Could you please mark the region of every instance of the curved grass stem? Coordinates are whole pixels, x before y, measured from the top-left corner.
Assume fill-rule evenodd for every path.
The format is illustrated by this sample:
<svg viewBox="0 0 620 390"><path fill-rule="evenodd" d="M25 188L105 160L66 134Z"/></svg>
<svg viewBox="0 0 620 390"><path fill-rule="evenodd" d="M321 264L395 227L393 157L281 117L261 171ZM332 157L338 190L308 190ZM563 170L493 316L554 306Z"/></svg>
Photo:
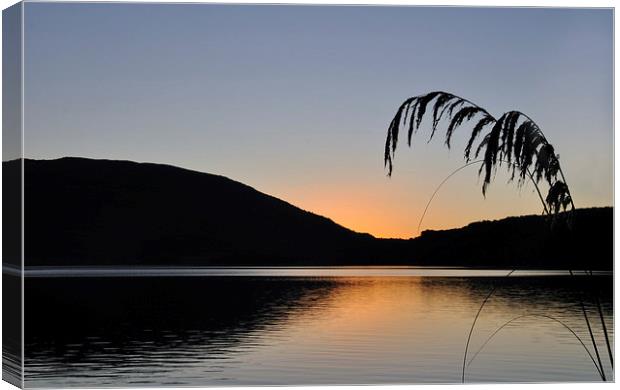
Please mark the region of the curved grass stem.
<svg viewBox="0 0 620 390"><path fill-rule="evenodd" d="M614 362L612 349L610 343L607 329L600 301L596 292L597 291L593 291L594 298L596 303L603 331L605 337L606 345L610 361L611 367L613 371L614 366ZM590 269L589 274L592 279L593 275Z"/></svg>
<svg viewBox="0 0 620 390"><path fill-rule="evenodd" d="M477 321L486 303L497 289L499 287L496 285L489 293L485 298L482 303L477 312L473 322L469 331L464 353L462 369L462 383L466 382L465 381L465 373L467 358L468 350L472 335ZM507 278L517 270L513 269L503 278Z"/></svg>
<svg viewBox="0 0 620 390"><path fill-rule="evenodd" d="M478 160L469 162L453 171L438 185L429 199L425 207L417 227L417 233L419 236L422 223L429 208L434 198L437 194L443 185L453 176L462 170L470 166L477 164L483 163L485 160ZM539 188L530 171L528 170L528 175L535 188L539 198L543 206L544 213L549 214L546 203ZM509 162L504 160L504 162L510 163Z"/></svg>
<svg viewBox="0 0 620 390"><path fill-rule="evenodd" d="M435 91L430 93L409 98L401 104L389 126L384 151L384 163L388 170L388 176L391 176L399 132L406 129L409 146L411 146L411 137L416 133L427 110L428 105L432 102L433 124L429 140L433 138L438 124L446 112L450 121L446 130L445 143L448 148L454 131L464 123L475 120L465 152L466 165L457 169L441 182L426 205L418 226L418 234L431 202L443 184L456 173L468 166L482 162L485 173L482 189L483 195L492 179L492 170L505 161L512 167L513 179L517 167L519 171L519 181L525 180L526 174L533 182L546 214L558 213L561 208L565 210L570 202L572 213L576 208L557 154L538 125L527 115L519 111L510 111L495 119L489 112L467 99L444 91ZM468 335L463 362L462 381L464 382L468 349L472 334L478 318L485 305L497 288L497 285L487 296L477 312ZM605 380L605 371L602 365L595 337L582 298L581 306L596 355L603 380ZM485 159L469 163L470 151L475 142L482 134L483 137L473 155L477 157L482 150ZM550 186L548 196L544 200L537 183L544 177ZM613 369L613 358L605 323L602 319L602 324ZM483 130L487 128L492 125L484 136ZM599 301L599 315L603 318Z"/></svg>
<svg viewBox="0 0 620 390"><path fill-rule="evenodd" d="M593 346L595 352L599 367L600 367L602 380L606 381L605 371L602 363L598 349L596 340L594 336L584 303L582 298L580 298L580 304L584 318L586 322L588 330ZM569 270L570 275L574 278L575 276L572 270Z"/></svg>
<svg viewBox="0 0 620 390"><path fill-rule="evenodd" d="M569 331L577 339L588 355L595 367L600 376L604 381L604 376L601 370L597 364L594 358L590 352L581 338L567 325L562 321L555 318L551 316L542 314L525 314L513 318L505 323L493 332L485 341L469 361L466 366L472 365L471 364L479 354L485 347L494 337L498 333L507 326L512 323L521 319L528 317L537 317L546 318L554 321L560 324Z"/></svg>

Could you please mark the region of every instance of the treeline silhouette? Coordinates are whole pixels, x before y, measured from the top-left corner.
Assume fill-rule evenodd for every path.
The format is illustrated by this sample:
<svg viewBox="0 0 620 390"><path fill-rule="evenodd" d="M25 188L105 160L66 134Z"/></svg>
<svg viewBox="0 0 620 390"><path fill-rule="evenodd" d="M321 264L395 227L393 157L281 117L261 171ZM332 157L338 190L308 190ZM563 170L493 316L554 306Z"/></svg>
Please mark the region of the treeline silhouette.
<svg viewBox="0 0 620 390"><path fill-rule="evenodd" d="M597 208L577 209L572 212L564 212L555 217L532 215L506 218L501 220L474 222L463 228L439 231L425 230L418 239L412 240L412 249L419 264L447 263L458 265L459 261L470 266L492 266L510 268L533 268L584 269L613 269L613 207ZM566 218L571 218L571 223L567 224Z"/></svg>
<svg viewBox="0 0 620 390"><path fill-rule="evenodd" d="M426 231L417 239L380 239L342 227L329 219L300 209L286 202L224 177L165 165L68 157L55 160L24 160L25 185L25 266L200 265L256 266L279 265L414 265L547 268L578 268L582 264L589 269L611 269L613 265L613 208L580 209L574 211L572 229L557 221L553 225L547 217L531 216L509 218L499 221L473 223L463 228L443 231ZM3 162L4 174L19 169L20 161Z"/></svg>

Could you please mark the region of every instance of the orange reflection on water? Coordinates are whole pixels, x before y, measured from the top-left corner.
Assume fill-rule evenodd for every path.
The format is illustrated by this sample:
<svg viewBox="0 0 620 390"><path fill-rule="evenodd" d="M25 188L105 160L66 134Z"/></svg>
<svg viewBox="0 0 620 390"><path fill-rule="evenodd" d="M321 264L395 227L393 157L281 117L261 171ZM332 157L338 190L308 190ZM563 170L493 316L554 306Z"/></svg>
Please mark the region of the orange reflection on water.
<svg viewBox="0 0 620 390"><path fill-rule="evenodd" d="M478 308L493 285L492 278L428 277L340 277L325 279L333 281L319 300L308 296L300 302L304 309L290 316L277 332L281 342L254 354L267 366L274 355L297 367L310 367L318 372L325 372L324 383L336 383L343 378L353 378L347 383L361 383L354 380L363 372L365 378L398 378L407 373L408 382L432 382L434 376L439 381L459 382L465 343L471 325ZM526 319L507 328L481 352L468 370L473 378L484 380L528 380L528 370L537 370L539 366L548 365L550 372L568 367L585 372L587 376L593 375L588 358L575 339L557 323L536 319ZM566 309L566 296L550 296L554 287L533 288L528 284L524 288L517 283L517 287L501 288L488 303L481 315L472 338L470 358L478 351L485 341L499 326L518 315L529 313L548 313L562 318L578 331L584 331L579 313ZM297 369L292 375L305 375L305 371ZM539 370L542 379L549 374ZM512 366L524 368L513 371ZM331 382L329 374L334 375Z"/></svg>

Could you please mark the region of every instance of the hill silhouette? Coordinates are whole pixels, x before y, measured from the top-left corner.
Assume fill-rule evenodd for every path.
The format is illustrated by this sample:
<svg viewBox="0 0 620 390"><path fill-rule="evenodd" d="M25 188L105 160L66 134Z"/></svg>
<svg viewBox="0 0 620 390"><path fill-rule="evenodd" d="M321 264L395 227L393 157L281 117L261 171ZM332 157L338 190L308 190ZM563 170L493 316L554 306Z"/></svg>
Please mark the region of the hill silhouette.
<svg viewBox="0 0 620 390"><path fill-rule="evenodd" d="M566 268L587 261L589 268L611 268L613 263L613 208L586 209L576 210L574 229L552 228L549 220L539 216L512 217L503 220L473 223L463 228L443 231L427 231L414 240L380 239L342 227L329 219L303 210L286 202L224 177L160 164L66 157L54 160L25 160L25 266L148 265L238 265L255 266L278 265L447 265L453 266ZM3 174L13 175L19 168L19 161L3 162Z"/></svg>
<svg viewBox="0 0 620 390"><path fill-rule="evenodd" d="M454 264L462 263L471 266L490 266L512 268L598 269L613 269L613 207L596 208L576 209L573 214L561 213L555 220L545 216L534 215L511 217L495 221L474 222L462 228L439 231L424 231L420 237L412 241L412 250L416 255L417 264L449 263ZM570 225L566 223L566 218L572 218Z"/></svg>

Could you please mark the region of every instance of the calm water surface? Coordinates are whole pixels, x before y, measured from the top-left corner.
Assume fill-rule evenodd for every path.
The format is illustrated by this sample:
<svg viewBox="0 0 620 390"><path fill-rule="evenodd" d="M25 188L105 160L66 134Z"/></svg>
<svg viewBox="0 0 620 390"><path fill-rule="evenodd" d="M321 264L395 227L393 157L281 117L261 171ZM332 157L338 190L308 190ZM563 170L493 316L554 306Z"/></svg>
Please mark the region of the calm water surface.
<svg viewBox="0 0 620 390"><path fill-rule="evenodd" d="M27 387L154 386L174 386L311 384L460 383L464 347L471 324L481 302L496 284L500 286L483 310L472 339L466 377L467 382L597 381L601 379L583 346L559 321L574 330L595 356L579 302L584 302L601 348L599 352L608 376L612 376L593 294L599 296L613 344L612 277L604 274L572 277L563 271L523 271L503 279L508 271L412 268L370 268L202 269L122 269L31 269L26 278L25 378ZM486 345L484 341L506 322L523 315L546 315L519 318L502 329Z"/></svg>

